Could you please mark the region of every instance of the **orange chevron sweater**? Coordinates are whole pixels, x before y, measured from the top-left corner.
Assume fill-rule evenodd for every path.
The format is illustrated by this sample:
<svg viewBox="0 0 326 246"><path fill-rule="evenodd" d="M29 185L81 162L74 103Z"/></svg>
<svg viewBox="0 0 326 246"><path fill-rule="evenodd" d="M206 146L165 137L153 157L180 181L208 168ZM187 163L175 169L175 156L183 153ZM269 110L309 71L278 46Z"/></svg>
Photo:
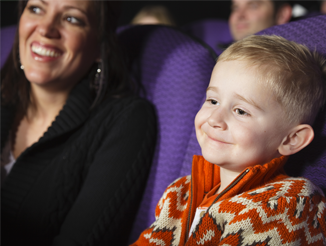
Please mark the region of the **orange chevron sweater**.
<svg viewBox="0 0 326 246"><path fill-rule="evenodd" d="M285 175L282 168L287 158L283 157L275 159L268 163L247 168L223 191L218 195L201 218L193 233L189 237L189 230L195 215L196 208L201 204L206 194L220 183L219 167L206 161L202 156L194 156L193 162L192 175L178 179L168 186L156 208L156 221L140 235L139 239L133 244L134 246L153 245L174 245L267 245L326 245L326 199L321 190L305 178L292 178Z"/></svg>

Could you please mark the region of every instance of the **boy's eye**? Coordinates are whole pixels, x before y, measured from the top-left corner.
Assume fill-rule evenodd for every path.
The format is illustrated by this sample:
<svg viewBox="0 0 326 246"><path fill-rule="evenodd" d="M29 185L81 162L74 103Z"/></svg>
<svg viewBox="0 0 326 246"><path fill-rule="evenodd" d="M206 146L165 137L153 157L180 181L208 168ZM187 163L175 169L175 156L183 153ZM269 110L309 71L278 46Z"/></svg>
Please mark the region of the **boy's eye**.
<svg viewBox="0 0 326 246"><path fill-rule="evenodd" d="M219 102L213 99L207 99L208 102L210 102L210 104L215 105L219 105Z"/></svg>
<svg viewBox="0 0 326 246"><path fill-rule="evenodd" d="M248 116L251 114L249 114L245 111L241 109L237 108L236 110L235 108L235 112L239 115L244 116Z"/></svg>

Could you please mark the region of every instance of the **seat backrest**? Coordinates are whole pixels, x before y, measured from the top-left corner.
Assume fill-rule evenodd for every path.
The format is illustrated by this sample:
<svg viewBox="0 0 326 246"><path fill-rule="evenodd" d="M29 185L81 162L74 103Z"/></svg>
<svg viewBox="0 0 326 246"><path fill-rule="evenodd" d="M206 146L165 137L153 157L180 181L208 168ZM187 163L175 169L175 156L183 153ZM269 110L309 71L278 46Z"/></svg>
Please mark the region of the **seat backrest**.
<svg viewBox="0 0 326 246"><path fill-rule="evenodd" d="M1 69L6 60L8 56L13 45L13 43L16 31L16 25L12 26L10 26L2 28L1 30L0 41L1 43L0 52L1 55L0 64Z"/></svg>
<svg viewBox="0 0 326 246"><path fill-rule="evenodd" d="M195 116L200 107L201 101L209 82L211 73L216 61L216 55L213 50L177 29L165 26L147 25L149 26L133 26L129 28L123 28L119 35L120 40L129 56L133 76L141 82L145 90L145 97L152 102L156 109L158 121L158 139L154 158L146 187L130 240L131 242L137 239L142 231L155 220L155 208L166 187L179 176L186 151Z"/></svg>
<svg viewBox="0 0 326 246"><path fill-rule="evenodd" d="M285 171L291 176L303 176L308 178L321 188L322 188L326 195L326 104L323 109L318 115L313 126L315 133L315 137L311 144L299 152L289 158L289 159L285 166ZM311 50L316 50L326 58L326 14L304 19L278 26L275 26L258 33L260 35L264 34L268 35L272 35L274 34L307 46Z"/></svg>
<svg viewBox="0 0 326 246"><path fill-rule="evenodd" d="M186 32L198 38L206 43L213 48L215 52L219 55L223 52L224 48L222 47L234 42L230 32L228 21L220 19L205 19L203 20L196 21L182 27Z"/></svg>

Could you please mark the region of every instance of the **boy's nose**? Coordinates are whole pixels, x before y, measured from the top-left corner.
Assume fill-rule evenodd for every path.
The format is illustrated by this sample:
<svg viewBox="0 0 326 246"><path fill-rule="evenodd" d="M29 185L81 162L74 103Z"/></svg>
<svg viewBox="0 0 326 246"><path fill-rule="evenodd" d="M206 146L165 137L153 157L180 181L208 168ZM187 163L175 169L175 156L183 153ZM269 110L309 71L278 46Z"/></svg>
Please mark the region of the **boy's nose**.
<svg viewBox="0 0 326 246"><path fill-rule="evenodd" d="M220 108L216 108L209 117L207 121L210 126L214 128L220 128L221 130L225 130L227 129L227 125L225 121L225 112L222 111L224 110Z"/></svg>

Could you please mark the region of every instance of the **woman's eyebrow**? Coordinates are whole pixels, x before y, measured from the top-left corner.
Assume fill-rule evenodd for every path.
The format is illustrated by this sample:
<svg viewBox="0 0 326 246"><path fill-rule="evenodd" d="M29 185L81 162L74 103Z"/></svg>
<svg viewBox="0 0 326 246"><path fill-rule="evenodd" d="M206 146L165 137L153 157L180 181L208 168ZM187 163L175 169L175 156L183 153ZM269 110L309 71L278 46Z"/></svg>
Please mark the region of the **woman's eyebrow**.
<svg viewBox="0 0 326 246"><path fill-rule="evenodd" d="M28 2L41 2L46 5L49 5L47 4L49 3L44 0L28 0Z"/></svg>
<svg viewBox="0 0 326 246"><path fill-rule="evenodd" d="M69 5L65 5L64 8L65 9L74 9L78 10L84 14L87 15L87 12L84 10L76 6ZM39 1L46 5L48 5L48 1L42 0Z"/></svg>
<svg viewBox="0 0 326 246"><path fill-rule="evenodd" d="M65 8L63 9L68 9L66 10L71 9L75 9L81 12L86 15L87 15L87 12L84 10L75 6L72 6L68 5L63 7Z"/></svg>

